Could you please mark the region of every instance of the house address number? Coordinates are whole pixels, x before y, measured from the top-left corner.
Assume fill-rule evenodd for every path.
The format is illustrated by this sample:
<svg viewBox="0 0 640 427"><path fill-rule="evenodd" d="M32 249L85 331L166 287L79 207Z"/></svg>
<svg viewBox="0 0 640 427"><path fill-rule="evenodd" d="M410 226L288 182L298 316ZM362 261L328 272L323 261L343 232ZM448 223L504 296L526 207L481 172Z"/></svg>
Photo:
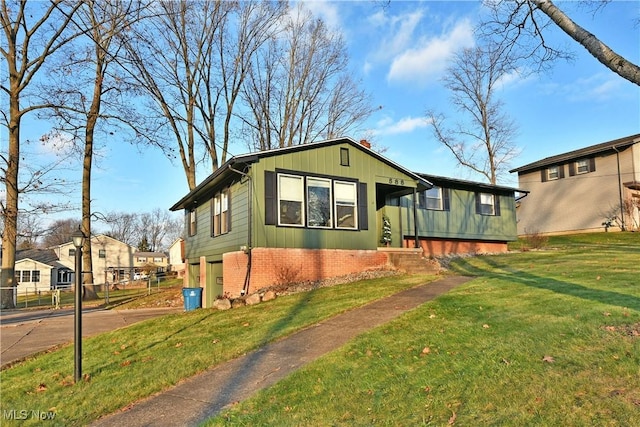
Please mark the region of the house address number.
<svg viewBox="0 0 640 427"><path fill-rule="evenodd" d="M393 178L389 178L389 184L402 185L404 185L404 179Z"/></svg>

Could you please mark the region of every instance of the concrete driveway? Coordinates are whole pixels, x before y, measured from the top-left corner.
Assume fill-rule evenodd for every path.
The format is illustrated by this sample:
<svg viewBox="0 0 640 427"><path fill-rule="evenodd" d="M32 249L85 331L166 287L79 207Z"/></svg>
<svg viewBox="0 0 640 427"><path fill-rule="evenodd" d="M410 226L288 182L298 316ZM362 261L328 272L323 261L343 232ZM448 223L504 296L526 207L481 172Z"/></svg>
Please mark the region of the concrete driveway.
<svg viewBox="0 0 640 427"><path fill-rule="evenodd" d="M3 310L0 314L0 363L2 367L53 347L72 342L74 338L74 309L46 310ZM184 311L182 307L178 308L158 308L123 310L87 309L82 312L82 332L83 338L123 327L151 318Z"/></svg>

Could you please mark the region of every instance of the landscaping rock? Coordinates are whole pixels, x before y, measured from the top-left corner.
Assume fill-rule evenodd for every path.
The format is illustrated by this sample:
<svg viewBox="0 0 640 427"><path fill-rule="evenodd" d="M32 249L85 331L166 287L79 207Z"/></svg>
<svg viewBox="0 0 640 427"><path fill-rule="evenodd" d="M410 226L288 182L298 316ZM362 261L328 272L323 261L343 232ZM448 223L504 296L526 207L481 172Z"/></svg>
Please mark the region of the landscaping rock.
<svg viewBox="0 0 640 427"><path fill-rule="evenodd" d="M264 302L269 301L276 299L276 295L277 296L275 292L271 290L270 290L266 292L265 293L262 298L263 303Z"/></svg>
<svg viewBox="0 0 640 427"><path fill-rule="evenodd" d="M219 310L227 310L232 308L232 305L230 300L226 298L222 299L216 299L213 304L213 308L215 308Z"/></svg>
<svg viewBox="0 0 640 427"><path fill-rule="evenodd" d="M261 301L260 295L258 293L254 293L254 294L248 296L245 300L246 305L252 305L259 304Z"/></svg>

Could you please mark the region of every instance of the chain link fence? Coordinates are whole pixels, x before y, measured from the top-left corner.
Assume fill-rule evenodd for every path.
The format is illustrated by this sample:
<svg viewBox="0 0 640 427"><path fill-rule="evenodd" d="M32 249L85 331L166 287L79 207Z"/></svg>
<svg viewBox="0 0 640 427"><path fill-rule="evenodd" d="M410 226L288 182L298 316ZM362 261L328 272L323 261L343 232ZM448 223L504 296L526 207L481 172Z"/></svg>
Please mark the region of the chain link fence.
<svg viewBox="0 0 640 427"><path fill-rule="evenodd" d="M98 295L98 300L84 301L84 304L96 303L108 305L113 305L125 302L135 298L160 292L165 289L182 285L182 279L169 276L163 277L148 277L137 280L125 281L113 284L101 285L84 284L83 287L92 287ZM18 309L41 308L51 308L55 309L63 307L73 306L75 302L75 287L72 286L50 290L46 290L35 286L26 286L22 285L16 288L0 288L1 290L13 289L14 306Z"/></svg>

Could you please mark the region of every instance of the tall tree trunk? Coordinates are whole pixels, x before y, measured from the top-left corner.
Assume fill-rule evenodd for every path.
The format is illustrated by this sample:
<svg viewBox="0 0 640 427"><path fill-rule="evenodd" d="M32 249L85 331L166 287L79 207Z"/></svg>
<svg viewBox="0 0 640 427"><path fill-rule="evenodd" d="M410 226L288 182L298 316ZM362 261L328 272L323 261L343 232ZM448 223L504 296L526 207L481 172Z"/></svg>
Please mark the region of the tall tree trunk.
<svg viewBox="0 0 640 427"><path fill-rule="evenodd" d="M15 260L18 208L18 178L20 151L20 122L21 116L19 108L19 103L17 83L12 79L11 83L9 137L9 148L5 181L6 197L6 205L4 209L4 231L2 235L2 268L0 274L0 308L14 308L14 294L17 283L15 279Z"/></svg>
<svg viewBox="0 0 640 427"><path fill-rule="evenodd" d="M86 237L83 248L83 285L83 300L93 300L98 299L93 273L91 239L91 175L95 129L99 115L100 107L101 104L103 63L101 59L105 56L97 47L98 51L96 67L96 77L94 81L94 90L92 103L87 118L83 164L82 185L82 231Z"/></svg>

